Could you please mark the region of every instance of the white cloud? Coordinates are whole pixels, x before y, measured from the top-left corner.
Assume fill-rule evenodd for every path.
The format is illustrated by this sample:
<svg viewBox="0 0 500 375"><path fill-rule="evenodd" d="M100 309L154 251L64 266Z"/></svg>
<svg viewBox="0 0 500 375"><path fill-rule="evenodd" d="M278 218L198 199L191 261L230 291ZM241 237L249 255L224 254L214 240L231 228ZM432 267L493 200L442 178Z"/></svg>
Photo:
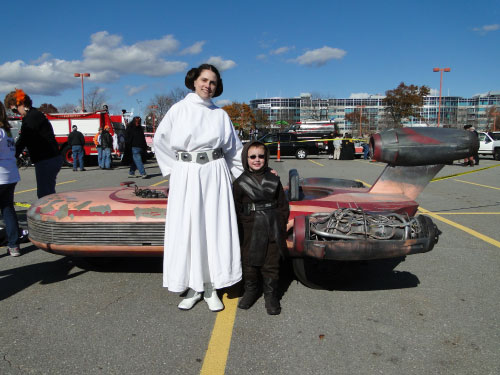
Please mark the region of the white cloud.
<svg viewBox="0 0 500 375"><path fill-rule="evenodd" d="M317 66L321 66L325 64L329 61L335 59L342 59L347 52L341 49L325 46L318 49L308 51L295 59L289 61L295 62L301 65Z"/></svg>
<svg viewBox="0 0 500 375"><path fill-rule="evenodd" d="M294 48L292 47L288 47L285 46L278 48L269 52L271 56L272 55L277 55L284 54Z"/></svg>
<svg viewBox="0 0 500 375"><path fill-rule="evenodd" d="M256 59L261 60L265 60L267 59L267 55L265 54L260 54L256 56Z"/></svg>
<svg viewBox="0 0 500 375"><path fill-rule="evenodd" d="M206 42L204 41L200 41L198 42L197 42L191 46L186 48L180 52L180 55L193 55L201 53L203 47Z"/></svg>
<svg viewBox="0 0 500 375"><path fill-rule="evenodd" d="M206 63L213 65L219 69L217 70L223 71L228 70L233 68L237 65L234 61L230 60L223 60L222 57L218 56L211 56L206 62Z"/></svg>
<svg viewBox="0 0 500 375"><path fill-rule="evenodd" d="M51 54L49 53L43 53L40 57L35 60L31 61L30 64L39 64L47 61L51 58Z"/></svg>
<svg viewBox="0 0 500 375"><path fill-rule="evenodd" d="M221 107L232 104L232 102L233 101L229 100L223 99L225 100L219 100L214 103L219 107Z"/></svg>
<svg viewBox="0 0 500 375"><path fill-rule="evenodd" d="M147 85L143 85L139 86L128 86L124 87L127 89L127 94L128 96L132 96L146 89L147 87Z"/></svg>
<svg viewBox="0 0 500 375"><path fill-rule="evenodd" d="M436 89L431 88L429 94L431 96L437 96L439 95L439 91L440 90Z"/></svg>
<svg viewBox="0 0 500 375"><path fill-rule="evenodd" d="M122 44L122 37L115 35L111 35L105 31L93 34L91 38L92 43L83 50L84 62L88 70L92 70L111 71L120 74L144 74L149 76L158 77L176 73L186 70L187 66L186 62L172 61L165 60L160 56L177 51L179 43L172 35L167 35L158 40L151 40L139 42L130 46Z"/></svg>
<svg viewBox="0 0 500 375"><path fill-rule="evenodd" d="M101 31L91 35L91 42L83 51L83 60L74 60L70 61L52 58L47 52L30 64L20 60L6 62L0 65L0 91L5 92L13 90L15 87L22 88L30 94L60 95L62 91L79 85L81 81L72 76L76 72L89 72L91 76L85 79L96 82L110 82L119 79L121 75L134 74L159 77L185 71L188 67L186 62L166 60L163 56L177 52L179 47L179 42L171 35L166 35L159 39L142 41L131 45L125 45L120 35L112 35L105 31ZM190 47L194 50L195 45Z"/></svg>
<svg viewBox="0 0 500 375"><path fill-rule="evenodd" d="M500 30L500 24L493 24L489 25L484 25L480 27L473 28L473 31L479 32L480 34L484 35L488 33L489 32Z"/></svg>

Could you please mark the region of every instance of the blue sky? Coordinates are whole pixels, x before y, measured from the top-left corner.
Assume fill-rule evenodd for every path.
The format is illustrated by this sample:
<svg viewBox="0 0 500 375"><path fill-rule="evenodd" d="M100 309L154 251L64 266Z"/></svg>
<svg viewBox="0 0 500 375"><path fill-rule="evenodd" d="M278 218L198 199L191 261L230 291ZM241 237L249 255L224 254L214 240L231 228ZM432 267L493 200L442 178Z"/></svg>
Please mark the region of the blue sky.
<svg viewBox="0 0 500 375"><path fill-rule="evenodd" d="M452 71L443 75L443 94L467 97L490 91L500 91L500 4L499 0L453 1L272 1L133 1L112 2L88 0L76 6L66 1L26 1L21 4L10 1L3 5L3 47L0 53L0 98L15 87L22 88L32 97L35 106L47 102L58 106L69 103L79 103L81 96L81 80L72 76L76 72L90 72L91 78L85 80L85 91L97 87L105 91L110 106L115 112L122 108L141 113L156 94L166 94L172 89L183 86L186 70L205 62L211 62L220 68L224 82L224 92L218 100L221 105L231 101L248 102L254 98L281 97L295 97L307 92L327 97L341 98L371 94L383 94L403 81L408 84L425 85L439 91L439 74L432 71L434 67L450 67Z"/></svg>

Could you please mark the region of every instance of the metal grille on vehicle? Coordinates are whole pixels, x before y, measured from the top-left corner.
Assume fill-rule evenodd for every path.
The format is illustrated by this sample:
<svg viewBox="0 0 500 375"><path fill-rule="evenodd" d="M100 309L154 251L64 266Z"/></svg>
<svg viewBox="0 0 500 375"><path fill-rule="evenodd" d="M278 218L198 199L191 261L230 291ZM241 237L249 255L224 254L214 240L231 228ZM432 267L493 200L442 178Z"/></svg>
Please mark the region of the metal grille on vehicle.
<svg viewBox="0 0 500 375"><path fill-rule="evenodd" d="M65 223L45 221L38 221L28 217L28 223L30 238L41 243L56 244L95 245L136 246L162 246L164 243L164 237L165 223Z"/></svg>

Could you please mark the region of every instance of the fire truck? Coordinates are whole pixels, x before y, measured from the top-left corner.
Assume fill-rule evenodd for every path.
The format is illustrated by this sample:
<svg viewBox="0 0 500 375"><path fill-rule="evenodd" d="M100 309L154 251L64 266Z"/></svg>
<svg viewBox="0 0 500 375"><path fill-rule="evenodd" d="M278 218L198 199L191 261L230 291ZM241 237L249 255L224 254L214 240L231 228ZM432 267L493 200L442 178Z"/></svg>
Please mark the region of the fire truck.
<svg viewBox="0 0 500 375"><path fill-rule="evenodd" d="M94 142L94 136L98 133L99 129L103 130L105 126L109 126L111 135L118 131L123 131L125 120L122 115L111 115L105 111L98 111L91 113L59 113L45 114L52 125L56 139L58 143L65 165L73 165L72 149L68 142L68 135L72 130L72 126L76 125L81 133L83 133L85 139L84 152L85 156L98 156L97 148Z"/></svg>

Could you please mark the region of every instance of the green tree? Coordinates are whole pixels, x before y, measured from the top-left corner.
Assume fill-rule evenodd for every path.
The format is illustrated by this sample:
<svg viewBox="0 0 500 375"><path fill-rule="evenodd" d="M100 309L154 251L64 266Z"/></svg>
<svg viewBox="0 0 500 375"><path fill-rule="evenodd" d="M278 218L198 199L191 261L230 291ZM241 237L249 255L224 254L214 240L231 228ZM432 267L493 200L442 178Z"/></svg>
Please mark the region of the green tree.
<svg viewBox="0 0 500 375"><path fill-rule="evenodd" d="M402 127L402 120L411 116L417 118L421 118L419 110L423 105L424 101L424 97L428 95L430 91L429 87L425 86L410 85L408 86L403 82L395 89L386 91L386 97L382 100L387 107L387 111L394 123L395 127Z"/></svg>

